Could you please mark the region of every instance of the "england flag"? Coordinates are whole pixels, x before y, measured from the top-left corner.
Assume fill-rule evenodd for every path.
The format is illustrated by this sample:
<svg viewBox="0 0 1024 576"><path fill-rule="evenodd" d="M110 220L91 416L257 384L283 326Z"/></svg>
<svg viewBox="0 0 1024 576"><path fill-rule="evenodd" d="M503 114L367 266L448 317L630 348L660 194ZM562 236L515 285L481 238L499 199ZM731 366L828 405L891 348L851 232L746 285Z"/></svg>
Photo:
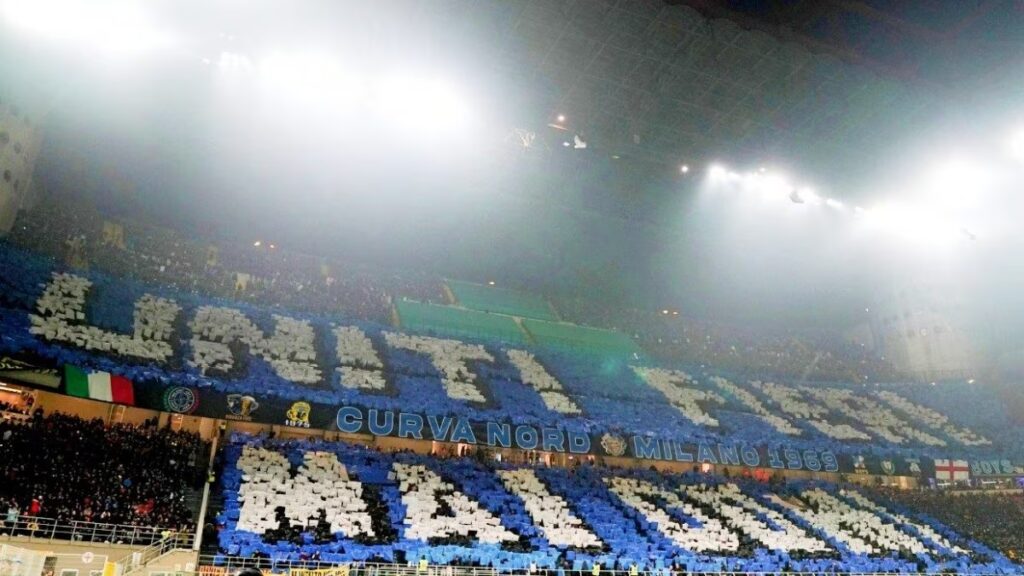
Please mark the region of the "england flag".
<svg viewBox="0 0 1024 576"><path fill-rule="evenodd" d="M935 478L939 481L964 481L969 480L970 473L968 462L965 460L938 459L934 461L935 467Z"/></svg>

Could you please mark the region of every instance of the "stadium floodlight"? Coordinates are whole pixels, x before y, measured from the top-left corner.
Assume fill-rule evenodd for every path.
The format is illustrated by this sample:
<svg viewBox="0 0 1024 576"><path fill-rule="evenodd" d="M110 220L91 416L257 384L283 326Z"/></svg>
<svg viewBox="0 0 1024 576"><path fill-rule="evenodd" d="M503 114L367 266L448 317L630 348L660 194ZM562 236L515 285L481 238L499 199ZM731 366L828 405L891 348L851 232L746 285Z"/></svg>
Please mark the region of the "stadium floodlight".
<svg viewBox="0 0 1024 576"><path fill-rule="evenodd" d="M415 74L391 74L376 81L373 104L384 119L408 132L428 136L457 133L469 128L474 116L470 103L455 85L438 76Z"/></svg>
<svg viewBox="0 0 1024 576"><path fill-rule="evenodd" d="M978 197L991 187L993 176L981 163L966 158L954 157L934 166L925 179L924 183L926 187L924 191L929 195L927 200L930 205L943 208L950 215L960 210L966 205L977 201Z"/></svg>
<svg viewBox="0 0 1024 576"><path fill-rule="evenodd" d="M816 194L813 189L806 187L798 189L792 188L787 196L792 203L799 204L809 203L815 205L820 205L822 201L821 197Z"/></svg>
<svg viewBox="0 0 1024 576"><path fill-rule="evenodd" d="M557 122L562 123L563 123L566 121L566 117L564 114L561 114L557 115Z"/></svg>
<svg viewBox="0 0 1024 576"><path fill-rule="evenodd" d="M689 172L689 167L687 164L683 164L682 166L681 164L680 171L681 173L685 174Z"/></svg>
<svg viewBox="0 0 1024 576"><path fill-rule="evenodd" d="M218 59L218 65L222 70L229 71L247 71L253 68L252 63L248 57L242 54L233 52L222 51Z"/></svg>
<svg viewBox="0 0 1024 576"><path fill-rule="evenodd" d="M796 189L787 181L785 177L779 174L772 173L763 175L755 174L750 176L756 189L768 197L779 198L789 197L793 201L792 195ZM799 197L802 191L796 195Z"/></svg>
<svg viewBox="0 0 1024 576"><path fill-rule="evenodd" d="M709 177L713 180L720 180L724 178L728 173L726 169L722 166L718 164L712 164L709 168Z"/></svg>
<svg viewBox="0 0 1024 576"><path fill-rule="evenodd" d="M305 49L288 51L274 51L262 58L259 63L259 76L265 91L269 94L282 97L300 106L328 107L332 110L347 110L365 100L365 84L363 79L349 70L331 53L317 50Z"/></svg>

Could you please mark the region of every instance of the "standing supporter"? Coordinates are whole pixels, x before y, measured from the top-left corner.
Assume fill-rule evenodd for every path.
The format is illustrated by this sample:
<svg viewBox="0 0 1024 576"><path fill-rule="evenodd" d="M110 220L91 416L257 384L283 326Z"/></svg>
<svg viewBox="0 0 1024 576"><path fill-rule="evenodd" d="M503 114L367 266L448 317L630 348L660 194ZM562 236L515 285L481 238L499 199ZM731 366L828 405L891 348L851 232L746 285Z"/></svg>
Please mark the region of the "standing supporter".
<svg viewBox="0 0 1024 576"><path fill-rule="evenodd" d="M206 448L196 434L122 424L107 426L100 420L85 420L72 416L56 413L28 422L0 421L0 498L8 502L8 517L28 516L50 518L63 522L80 520L104 523L156 526L176 529L188 525L192 518L192 512L186 502L186 491L201 485L202 471L190 462L203 461L195 455Z"/></svg>

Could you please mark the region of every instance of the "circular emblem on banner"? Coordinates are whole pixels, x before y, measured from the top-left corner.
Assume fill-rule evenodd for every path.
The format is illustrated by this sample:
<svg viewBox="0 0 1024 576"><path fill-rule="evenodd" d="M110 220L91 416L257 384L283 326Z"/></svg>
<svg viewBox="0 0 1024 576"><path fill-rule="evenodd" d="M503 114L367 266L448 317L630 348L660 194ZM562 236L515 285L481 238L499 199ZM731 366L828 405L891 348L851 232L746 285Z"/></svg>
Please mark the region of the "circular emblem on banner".
<svg viewBox="0 0 1024 576"><path fill-rule="evenodd" d="M191 388L179 386L174 386L165 391L163 397L163 405L166 410L172 412L186 414L192 413L198 406L199 402L199 398L196 392Z"/></svg>
<svg viewBox="0 0 1024 576"><path fill-rule="evenodd" d="M626 451L626 442L622 437L608 433L605 433L601 438L600 442L602 447L609 455L618 457L624 455Z"/></svg>
<svg viewBox="0 0 1024 576"><path fill-rule="evenodd" d="M94 559L94 555L92 552L88 551L81 554L81 562L84 564L91 564Z"/></svg>

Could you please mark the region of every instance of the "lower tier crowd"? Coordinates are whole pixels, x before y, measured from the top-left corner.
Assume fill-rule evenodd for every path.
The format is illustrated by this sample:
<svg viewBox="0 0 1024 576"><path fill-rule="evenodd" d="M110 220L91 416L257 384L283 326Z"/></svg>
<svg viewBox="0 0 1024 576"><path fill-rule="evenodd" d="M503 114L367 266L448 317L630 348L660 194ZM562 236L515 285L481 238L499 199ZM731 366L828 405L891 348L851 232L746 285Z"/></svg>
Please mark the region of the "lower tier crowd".
<svg viewBox="0 0 1024 576"><path fill-rule="evenodd" d="M1024 491L1020 490L995 493L980 491L965 491L956 495L934 490L915 490L911 491L889 490L880 495L893 502L905 506L953 527L960 533L982 542L1003 552L1009 558L1016 561L1024 561Z"/></svg>
<svg viewBox="0 0 1024 576"><path fill-rule="evenodd" d="M691 472L682 475L581 465L571 469L510 466L486 457L439 458L407 453L385 453L348 444L307 441L278 441L238 436L227 443L220 461L225 508L206 532L223 558L257 558L269 564L282 561L379 561L493 566L505 570L592 570L594 564L607 568L702 570L942 570L1011 573L1024 554L1024 496L1018 491L959 495L941 491L869 489L741 474L730 479ZM3 526L20 535L33 518L135 525L174 530L191 530L195 520L186 495L205 480L205 442L193 434L168 430L151 421L138 425L114 424L36 409L26 418L0 419L0 498L5 509Z"/></svg>
<svg viewBox="0 0 1024 576"><path fill-rule="evenodd" d="M89 420L61 413L45 414L39 408L27 419L0 419L0 500L5 527L28 526L32 518L52 519L64 524L76 521L154 527L177 530L194 526L194 517L187 495L205 480L204 442L195 434L158 428L154 420L141 425L116 424L107 426L101 419Z"/></svg>
<svg viewBox="0 0 1024 576"><path fill-rule="evenodd" d="M269 567L289 562L378 562L450 564L492 567L500 571L668 570L704 572L733 571L955 571L959 573L1016 573L1012 546L1003 546L1012 535L993 525L985 532L968 525L961 532L955 516L944 522L872 491L817 481L775 479L771 482L744 474L730 479L693 472L674 474L641 469L616 469L587 465L567 469L511 466L489 458L440 458L408 453L384 453L344 443L270 440L238 436L225 449L223 480L225 508L218 516L220 561L247 557Z"/></svg>

